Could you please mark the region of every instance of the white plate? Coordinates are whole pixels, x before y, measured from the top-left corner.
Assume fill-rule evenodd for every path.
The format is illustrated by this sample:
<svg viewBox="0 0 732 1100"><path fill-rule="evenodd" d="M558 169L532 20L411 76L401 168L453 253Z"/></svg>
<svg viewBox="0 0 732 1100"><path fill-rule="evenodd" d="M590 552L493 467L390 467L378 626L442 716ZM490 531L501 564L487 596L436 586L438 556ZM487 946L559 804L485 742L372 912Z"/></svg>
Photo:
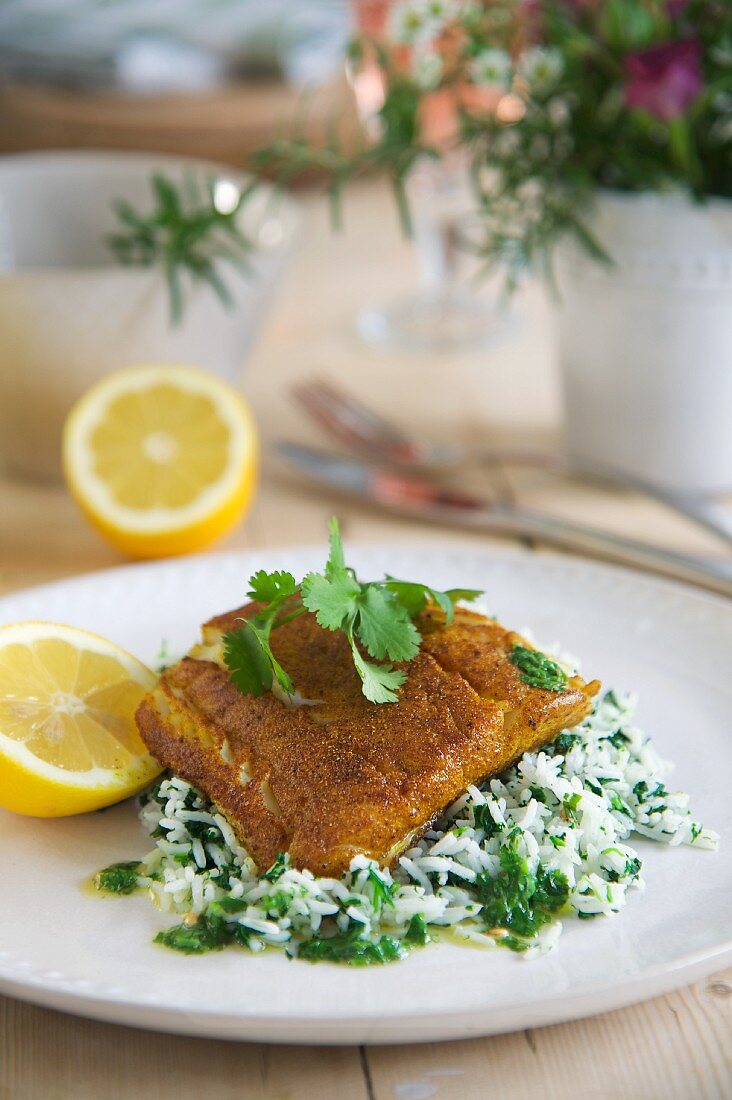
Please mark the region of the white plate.
<svg viewBox="0 0 732 1100"><path fill-rule="evenodd" d="M442 586L461 585L485 587L498 617L517 628L527 625L547 644L557 639L582 658L585 671L613 686L641 691L639 723L654 735L662 753L677 762L677 784L690 792L699 817L724 835L719 853L641 844L647 892L633 895L619 917L587 923L568 920L558 948L546 957L529 961L505 952L435 944L400 963L363 970L297 963L271 952L261 957L231 950L199 957L184 957L151 944L163 922L145 897L100 899L81 889L86 875L111 861L138 857L150 846L131 804L73 819L41 821L0 813L0 991L42 1004L119 1023L222 1038L305 1043L411 1042L475 1036L551 1023L617 1007L664 992L724 967L732 958L729 900L732 895L730 845L732 750L728 718L732 710L732 604L681 587L570 559L528 554L461 551L435 546L351 547L349 558L364 577L390 572ZM323 565L324 551L320 548L217 556L130 567L78 578L0 600L0 622L31 618L64 621L98 631L152 662L164 635L174 653L188 648L202 619L242 602L248 576L256 568L291 568L296 574Z"/></svg>

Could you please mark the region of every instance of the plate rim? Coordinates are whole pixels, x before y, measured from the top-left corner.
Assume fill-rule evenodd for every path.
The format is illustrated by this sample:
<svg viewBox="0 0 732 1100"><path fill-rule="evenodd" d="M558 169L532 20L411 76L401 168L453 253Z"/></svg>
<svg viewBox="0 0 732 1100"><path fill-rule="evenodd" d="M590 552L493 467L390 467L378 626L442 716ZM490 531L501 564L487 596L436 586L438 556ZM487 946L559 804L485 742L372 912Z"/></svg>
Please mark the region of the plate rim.
<svg viewBox="0 0 732 1100"><path fill-rule="evenodd" d="M551 549L535 550L525 546L458 544L440 537L426 541L412 537L401 540L351 540L346 536L343 543L347 551L406 552L421 554L437 551L464 553L507 561L517 558L525 561L540 560L545 564L566 563L573 567L602 576L638 581L665 592L684 595L732 612L732 598L692 583L621 564ZM307 555L321 552L325 556L326 545L324 540L320 542L280 543L265 547L246 547L181 555L160 559L130 561L70 575L36 585L29 585L0 594L0 619L3 604L14 599L55 590L71 584L123 574L133 574L139 571L161 571L184 564L198 565L207 562L232 560L256 555L279 554Z"/></svg>
<svg viewBox="0 0 732 1100"><path fill-rule="evenodd" d="M70 989L62 982L29 982L5 977L0 967L0 993L30 1003L89 1018L152 1031L238 1041L262 1042L275 1045L295 1042L299 1045L391 1045L454 1040L510 1033L514 1031L569 1022L613 1011L659 997L723 970L725 957L732 959L732 937L721 948L688 954L671 965L659 964L639 975L630 975L620 981L593 984L568 1000L563 1009L561 992L545 995L529 1003L510 1003L505 1006L505 1019L497 1022L494 1007L464 1009L378 1012L347 1016L311 1014L307 1016L235 1013L197 1008L192 1021L192 1010L133 998L123 998ZM411 1032L409 1038L391 1037L380 1032L372 1038L363 1035L371 1028L399 1023ZM532 1016L531 1022L516 1023L516 1016ZM637 986L653 986L640 996ZM272 1033L278 1026L286 1033L279 1037Z"/></svg>

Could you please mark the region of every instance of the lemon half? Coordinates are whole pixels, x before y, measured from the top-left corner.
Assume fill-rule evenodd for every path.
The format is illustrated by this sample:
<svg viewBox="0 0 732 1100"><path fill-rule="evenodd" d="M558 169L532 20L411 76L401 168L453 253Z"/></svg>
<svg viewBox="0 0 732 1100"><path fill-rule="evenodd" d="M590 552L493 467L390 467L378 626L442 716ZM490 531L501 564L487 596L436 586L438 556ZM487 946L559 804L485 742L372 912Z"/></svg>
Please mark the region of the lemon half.
<svg viewBox="0 0 732 1100"><path fill-rule="evenodd" d="M83 395L68 415L64 430L62 463L70 491L92 522L117 548L134 558L159 557L202 549L233 527L243 514L255 487L257 462L257 434L252 414L241 396L226 383L196 367L170 365L143 365L122 369L104 377Z"/></svg>
<svg viewBox="0 0 732 1100"><path fill-rule="evenodd" d="M143 744L133 717L142 697L155 686L158 677L134 657L103 638L72 627L42 622L27 622L0 627L0 806L22 814L49 818L80 813L116 803L144 788L162 770Z"/></svg>

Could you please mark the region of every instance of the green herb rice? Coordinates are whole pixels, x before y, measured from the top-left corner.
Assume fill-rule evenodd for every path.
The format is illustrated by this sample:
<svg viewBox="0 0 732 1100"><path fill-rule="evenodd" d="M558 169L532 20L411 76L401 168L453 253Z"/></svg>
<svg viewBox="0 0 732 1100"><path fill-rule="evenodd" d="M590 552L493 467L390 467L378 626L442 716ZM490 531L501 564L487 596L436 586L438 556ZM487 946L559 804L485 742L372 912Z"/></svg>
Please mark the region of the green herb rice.
<svg viewBox="0 0 732 1100"><path fill-rule="evenodd" d="M691 817L684 793L670 793L662 782L665 766L648 738L633 725L633 698L607 692L583 724L479 787L471 786L430 830L388 870L360 855L341 879L319 878L293 867L284 853L261 875L217 808L180 777L163 778L141 798L141 817L156 846L143 860L111 865L94 878L99 889L121 895L145 887L161 911L174 919L155 942L190 955L232 946L258 952L269 946L302 960L366 966L395 961L449 932L453 942L507 948L529 958L556 945L563 919L607 917L619 912L642 879L641 857L627 842L633 833L665 843L715 849L718 837Z"/></svg>

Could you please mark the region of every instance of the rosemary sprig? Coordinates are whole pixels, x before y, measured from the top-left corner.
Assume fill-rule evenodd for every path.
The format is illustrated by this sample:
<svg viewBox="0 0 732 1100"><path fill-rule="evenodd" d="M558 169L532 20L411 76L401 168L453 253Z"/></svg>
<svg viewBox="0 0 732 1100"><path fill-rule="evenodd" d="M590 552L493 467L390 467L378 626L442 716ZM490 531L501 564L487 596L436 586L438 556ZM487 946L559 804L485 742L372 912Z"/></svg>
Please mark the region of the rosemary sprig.
<svg viewBox="0 0 732 1100"><path fill-rule="evenodd" d="M287 133L252 154L251 170L275 176L282 185L315 173L325 178L335 226L340 226L342 194L348 183L356 177L386 176L393 189L403 227L406 233L411 234L411 224L406 192L406 180L418 160L423 156L438 157L437 150L421 142L419 116L423 94L411 79L395 70L388 52L379 43L366 38L354 40L349 48L349 62L359 65L363 49L375 50L381 69L388 74L384 102L376 117L377 138L372 141L362 141L351 149L343 139L336 116L330 120L324 142L316 145L306 134L307 108L297 112Z"/></svg>
<svg viewBox="0 0 732 1100"><path fill-rule="evenodd" d="M185 174L181 187L160 171L151 176L154 205L150 212L141 212L126 200L117 200L113 206L120 223L120 229L106 236L105 241L119 263L125 266L162 268L167 281L171 323L176 326L182 319L185 305L184 276L208 284L227 308L233 306L233 300L219 270L223 261L244 272L250 270L248 259L255 245L242 231L239 224L239 215L244 204L258 185L256 181L239 191L233 204L217 202L217 181L209 176L202 180L191 173Z"/></svg>

